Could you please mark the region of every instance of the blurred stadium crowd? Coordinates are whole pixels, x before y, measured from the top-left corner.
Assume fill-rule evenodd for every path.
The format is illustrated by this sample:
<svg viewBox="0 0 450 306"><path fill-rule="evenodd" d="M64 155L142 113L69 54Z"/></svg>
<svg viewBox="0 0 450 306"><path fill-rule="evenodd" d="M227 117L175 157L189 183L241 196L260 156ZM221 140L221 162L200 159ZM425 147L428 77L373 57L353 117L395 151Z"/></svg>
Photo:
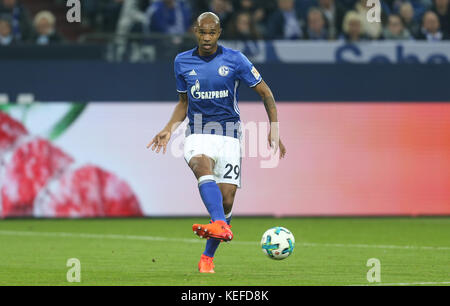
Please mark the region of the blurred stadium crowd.
<svg viewBox="0 0 450 306"><path fill-rule="evenodd" d="M191 33L195 19L203 11L213 11L221 18L223 31L222 39L237 40L277 39L294 40L344 40L353 42L367 40L418 40L437 41L450 39L450 0L381 0L382 11L380 23L370 23L366 17L370 7L366 6L368 0L82 0L82 24L69 24L65 19L67 9L65 0L0 0L0 46L27 43L42 45L74 41L83 33L136 34L160 34L181 35Z"/></svg>

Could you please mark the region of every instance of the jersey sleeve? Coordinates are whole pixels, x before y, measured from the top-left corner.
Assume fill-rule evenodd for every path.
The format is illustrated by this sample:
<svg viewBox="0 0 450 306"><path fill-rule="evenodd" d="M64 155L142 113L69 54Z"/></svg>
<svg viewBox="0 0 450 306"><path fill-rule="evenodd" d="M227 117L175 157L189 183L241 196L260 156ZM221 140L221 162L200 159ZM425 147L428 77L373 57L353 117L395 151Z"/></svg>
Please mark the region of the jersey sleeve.
<svg viewBox="0 0 450 306"><path fill-rule="evenodd" d="M176 81L176 86L177 92L182 93L186 93L187 91L187 86L186 81L182 73L180 68L180 64L178 60L176 59L175 58L174 66L174 70Z"/></svg>
<svg viewBox="0 0 450 306"><path fill-rule="evenodd" d="M247 86L252 87L256 86L258 84L262 81L262 78L258 71L248 59L245 55L240 52L238 52L237 57L237 64L238 68L237 70L238 74L238 78L247 84Z"/></svg>

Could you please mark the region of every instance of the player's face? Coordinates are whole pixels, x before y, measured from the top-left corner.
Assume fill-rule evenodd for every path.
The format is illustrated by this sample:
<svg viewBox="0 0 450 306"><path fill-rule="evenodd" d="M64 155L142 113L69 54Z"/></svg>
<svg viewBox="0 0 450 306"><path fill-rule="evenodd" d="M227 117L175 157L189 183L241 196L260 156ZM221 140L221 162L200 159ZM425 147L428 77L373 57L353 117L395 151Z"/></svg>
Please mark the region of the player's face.
<svg viewBox="0 0 450 306"><path fill-rule="evenodd" d="M219 24L218 24L213 21L205 20L198 25L195 30L195 34L197 38L199 49L201 53L208 54L213 53L217 47L217 43L221 33L221 29Z"/></svg>

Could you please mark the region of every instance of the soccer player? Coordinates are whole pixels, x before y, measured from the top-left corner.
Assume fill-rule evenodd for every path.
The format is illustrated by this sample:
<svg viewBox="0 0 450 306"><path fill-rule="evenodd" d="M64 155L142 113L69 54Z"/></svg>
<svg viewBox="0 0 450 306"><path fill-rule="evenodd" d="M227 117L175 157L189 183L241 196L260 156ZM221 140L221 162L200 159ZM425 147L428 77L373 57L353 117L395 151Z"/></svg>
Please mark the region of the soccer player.
<svg viewBox="0 0 450 306"><path fill-rule="evenodd" d="M231 241L234 237L230 227L233 205L236 192L241 183L240 111L237 104L238 100L237 90L241 81L254 89L262 98L271 125L268 140L275 154L279 148L280 158L284 157L286 150L279 137L277 111L273 94L256 69L241 52L218 45L218 40L221 34L220 20L214 13L206 12L198 17L195 28L195 33L198 43L196 48L176 55L174 67L179 101L168 123L152 140L147 146L157 153L161 151L165 152L172 133L188 115L189 121L184 147L184 158L198 180L198 186L201 197L211 218L210 224L193 224L193 231L202 238L208 238L205 250L201 257L198 267L201 273L214 273L213 257L221 241Z"/></svg>

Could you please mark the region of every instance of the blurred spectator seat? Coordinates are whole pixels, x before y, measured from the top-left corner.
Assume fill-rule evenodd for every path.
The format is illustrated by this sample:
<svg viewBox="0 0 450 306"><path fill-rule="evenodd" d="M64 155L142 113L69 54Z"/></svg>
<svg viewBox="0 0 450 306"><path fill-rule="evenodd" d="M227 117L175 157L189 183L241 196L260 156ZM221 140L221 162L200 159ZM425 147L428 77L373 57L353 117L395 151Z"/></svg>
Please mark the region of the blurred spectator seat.
<svg viewBox="0 0 450 306"><path fill-rule="evenodd" d="M14 36L12 34L12 24L11 26L12 21L9 15L0 15L0 46L9 46L14 44L15 42Z"/></svg>
<svg viewBox="0 0 450 306"><path fill-rule="evenodd" d="M117 24L116 33L121 36L122 36L134 31L142 33L144 28L148 27L148 20L146 14L142 11L141 11L139 6L140 2L139 0L125 0L122 7L119 19Z"/></svg>
<svg viewBox="0 0 450 306"><path fill-rule="evenodd" d="M244 11L237 14L235 20L229 24L227 31L224 31L223 35L224 39L237 40L241 40L245 41L250 40L257 40L262 38L261 34L258 31L255 24L251 14L248 12Z"/></svg>
<svg viewBox="0 0 450 306"><path fill-rule="evenodd" d="M11 21L12 35L16 41L25 41L30 38L32 32L32 28L30 19L28 11L25 8L18 0L0 0L0 14L7 14L11 16Z"/></svg>
<svg viewBox="0 0 450 306"><path fill-rule="evenodd" d="M176 0L161 0L155 2L149 6L147 13L149 20L149 24L150 32L153 32L169 34L184 34L189 30L191 23L191 11L188 5L184 1Z"/></svg>
<svg viewBox="0 0 450 306"><path fill-rule="evenodd" d="M117 23L123 3L128 0L83 0L82 3L83 14L89 23L90 26L94 27L97 31L102 32L115 32Z"/></svg>
<svg viewBox="0 0 450 306"><path fill-rule="evenodd" d="M274 12L272 14L269 18L267 26L267 38L272 39L300 39L303 35L301 27L301 22L294 5L295 4L294 0L278 0L277 2L278 6L277 10Z"/></svg>
<svg viewBox="0 0 450 306"><path fill-rule="evenodd" d="M399 14L401 18L406 29L410 32L413 37L417 37L419 33L420 29L420 24L414 17L415 13L414 12L414 7L408 2L403 2L399 7Z"/></svg>
<svg viewBox="0 0 450 306"><path fill-rule="evenodd" d="M339 0L338 1L332 0L318 0L319 8L325 17L327 22L327 26L330 38L335 39L341 34L342 30L342 25L343 21L346 11Z"/></svg>
<svg viewBox="0 0 450 306"><path fill-rule="evenodd" d="M321 11L317 8L313 7L308 11L307 20L307 24L305 28L305 34L304 38L311 40L329 40L329 35L328 31L326 27L326 23L325 18Z"/></svg>
<svg viewBox="0 0 450 306"><path fill-rule="evenodd" d="M86 18L82 16L82 23L68 23L66 20L67 9L65 0L21 0L21 2L25 8L29 11L32 16L34 16L41 11L44 10L50 11L55 17L56 20L55 27L58 33L63 37L64 37L64 41L75 41L83 34L92 32L92 28L87 25ZM82 8L83 9L84 0L82 0ZM34 38L32 34L30 38Z"/></svg>
<svg viewBox="0 0 450 306"><path fill-rule="evenodd" d="M350 43L352 43L367 40L368 38L364 31L363 27L363 23L362 19L360 15L354 11L348 11L344 18L343 25L343 32L340 38Z"/></svg>
<svg viewBox="0 0 450 306"><path fill-rule="evenodd" d="M450 0L434 0L434 4L432 8L432 11L434 11L438 17L440 22L441 30L448 35L449 33L450 35L450 6L449 4Z"/></svg>
<svg viewBox="0 0 450 306"><path fill-rule="evenodd" d="M391 14L388 18L388 23L386 27L383 31L383 38L389 40L410 40L413 38L410 32L405 28L403 23L402 20L399 15L393 14Z"/></svg>
<svg viewBox="0 0 450 306"><path fill-rule="evenodd" d="M63 41L62 37L58 34L55 28L56 19L54 15L49 11L42 11L35 15L34 21L35 33L32 42L38 45L47 45L51 44L60 43Z"/></svg>
<svg viewBox="0 0 450 306"><path fill-rule="evenodd" d="M220 19L222 28L227 28L232 19L233 9L232 3L228 0L210 0L210 3L208 7L208 10L216 14Z"/></svg>
<svg viewBox="0 0 450 306"><path fill-rule="evenodd" d="M438 16L432 11L428 11L423 15L422 27L417 38L416 39L430 41L428 42L439 41L449 39L448 34L441 31L439 20Z"/></svg>

